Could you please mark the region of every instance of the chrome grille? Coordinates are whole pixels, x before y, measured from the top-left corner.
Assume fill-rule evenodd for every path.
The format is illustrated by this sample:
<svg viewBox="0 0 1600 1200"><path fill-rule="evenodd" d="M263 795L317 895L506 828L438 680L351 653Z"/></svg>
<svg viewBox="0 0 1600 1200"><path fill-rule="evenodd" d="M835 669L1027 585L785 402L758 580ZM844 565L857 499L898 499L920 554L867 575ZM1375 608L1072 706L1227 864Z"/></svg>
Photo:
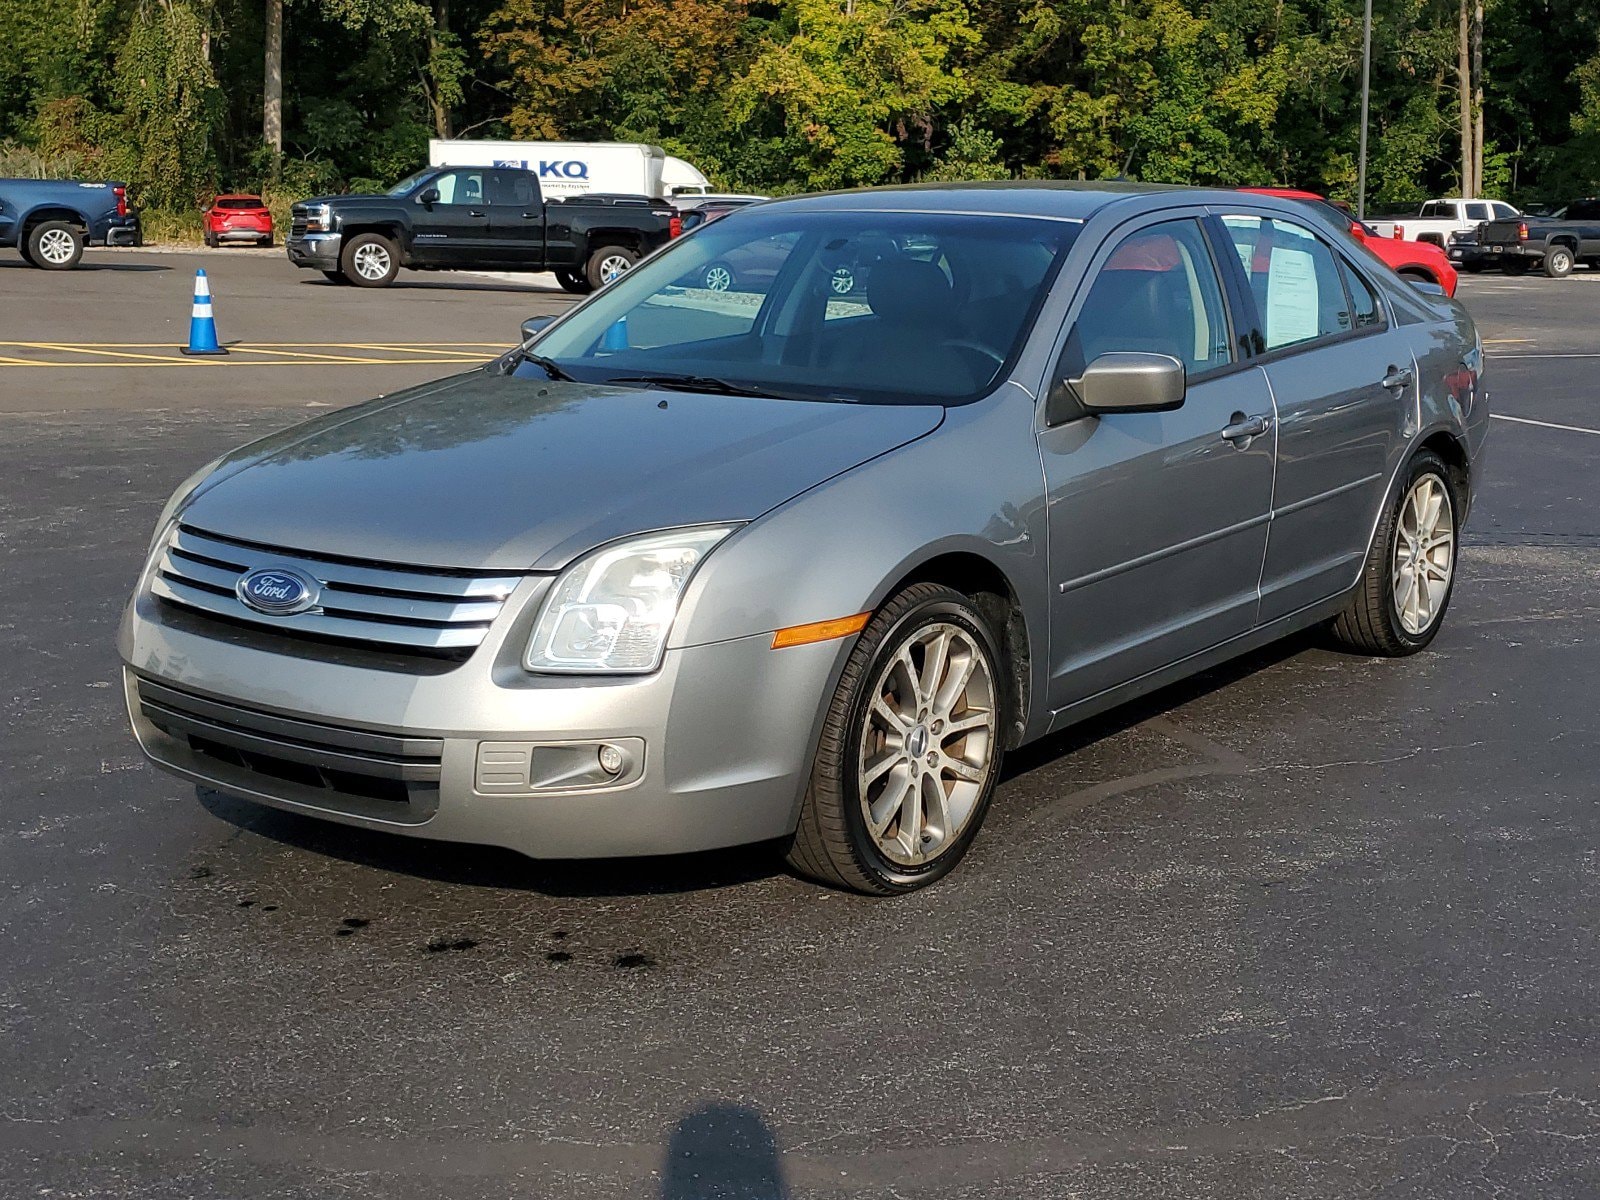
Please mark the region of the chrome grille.
<svg viewBox="0 0 1600 1200"><path fill-rule="evenodd" d="M228 620L250 623L282 633L360 642L416 652L465 652L479 645L520 578L354 563L231 539L181 525L173 531L151 578L151 593L165 602ZM289 616L269 616L243 603L235 589L249 571L268 567L294 569L316 580L321 590L315 608Z"/></svg>
<svg viewBox="0 0 1600 1200"><path fill-rule="evenodd" d="M307 221L305 217L301 215L296 215L291 217L291 237L299 238L304 236L307 231Z"/></svg>

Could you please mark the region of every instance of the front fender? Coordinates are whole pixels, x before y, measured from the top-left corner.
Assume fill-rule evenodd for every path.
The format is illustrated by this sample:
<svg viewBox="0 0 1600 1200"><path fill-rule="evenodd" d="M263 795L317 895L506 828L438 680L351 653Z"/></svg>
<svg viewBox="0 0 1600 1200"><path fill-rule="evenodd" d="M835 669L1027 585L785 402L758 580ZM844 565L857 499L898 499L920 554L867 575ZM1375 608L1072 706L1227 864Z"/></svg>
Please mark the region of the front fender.
<svg viewBox="0 0 1600 1200"><path fill-rule="evenodd" d="M952 409L936 431L807 490L734 534L710 555L685 594L670 645L687 646L724 641L873 610L923 565L948 554L973 554L993 565L1008 581L1020 604L1031 653L1033 697L1044 695L1042 674L1048 666L1048 570L1044 480L1034 436L1034 400L1022 389L1008 384L987 400Z"/></svg>

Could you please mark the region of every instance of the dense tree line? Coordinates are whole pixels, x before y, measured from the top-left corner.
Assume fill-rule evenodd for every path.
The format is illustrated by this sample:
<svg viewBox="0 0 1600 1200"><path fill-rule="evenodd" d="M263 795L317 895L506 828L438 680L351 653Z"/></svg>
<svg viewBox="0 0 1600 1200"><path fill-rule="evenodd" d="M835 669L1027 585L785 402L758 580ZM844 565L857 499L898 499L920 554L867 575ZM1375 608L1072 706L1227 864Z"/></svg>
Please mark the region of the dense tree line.
<svg viewBox="0 0 1600 1200"><path fill-rule="evenodd" d="M646 140L690 159L725 187L777 192L929 178L1050 177L1304 186L1354 198L1361 54L1360 0L10 0L0 6L0 171L67 170L126 178L146 208L188 212L214 188L272 186L284 194L393 180L424 162L429 135ZM1591 0L1487 0L1427 0L1375 0L1369 196L1389 204L1455 189L1480 170L1484 191L1527 198L1600 191L1600 7ZM273 37L281 38L281 84L268 67Z"/></svg>

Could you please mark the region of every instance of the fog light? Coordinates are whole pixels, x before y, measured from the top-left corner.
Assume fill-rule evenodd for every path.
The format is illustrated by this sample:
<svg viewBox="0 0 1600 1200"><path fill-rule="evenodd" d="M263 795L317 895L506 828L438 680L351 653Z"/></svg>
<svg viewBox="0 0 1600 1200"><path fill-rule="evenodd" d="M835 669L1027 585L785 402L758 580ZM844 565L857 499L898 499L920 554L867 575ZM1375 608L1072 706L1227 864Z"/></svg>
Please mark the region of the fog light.
<svg viewBox="0 0 1600 1200"><path fill-rule="evenodd" d="M598 753L598 760L602 769L609 774L615 775L623 769L624 763L624 757L622 753L617 747L607 744L600 747Z"/></svg>

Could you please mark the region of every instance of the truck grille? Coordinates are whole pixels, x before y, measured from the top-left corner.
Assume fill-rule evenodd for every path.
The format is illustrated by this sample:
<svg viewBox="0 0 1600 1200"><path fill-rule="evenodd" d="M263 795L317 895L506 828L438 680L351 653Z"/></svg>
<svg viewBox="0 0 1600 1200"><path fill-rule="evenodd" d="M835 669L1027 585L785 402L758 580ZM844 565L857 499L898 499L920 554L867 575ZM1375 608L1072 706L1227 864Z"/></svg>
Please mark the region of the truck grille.
<svg viewBox="0 0 1600 1200"><path fill-rule="evenodd" d="M307 222L304 216L297 215L292 217L291 222L291 236L296 238L303 237L307 231Z"/></svg>
<svg viewBox="0 0 1600 1200"><path fill-rule="evenodd" d="M141 718L190 749L196 770L223 783L238 782L270 795L361 811L396 819L426 819L436 808L443 750L442 739L376 733L281 716L203 696L137 676L132 689Z"/></svg>
<svg viewBox="0 0 1600 1200"><path fill-rule="evenodd" d="M223 620L248 624L285 635L337 640L411 653L464 657L481 644L520 577L395 567L303 553L232 539L179 524L171 534L150 582L151 593L163 602ZM245 574L260 568L292 569L316 581L319 592L314 608L288 616L268 615L243 603L237 588Z"/></svg>

